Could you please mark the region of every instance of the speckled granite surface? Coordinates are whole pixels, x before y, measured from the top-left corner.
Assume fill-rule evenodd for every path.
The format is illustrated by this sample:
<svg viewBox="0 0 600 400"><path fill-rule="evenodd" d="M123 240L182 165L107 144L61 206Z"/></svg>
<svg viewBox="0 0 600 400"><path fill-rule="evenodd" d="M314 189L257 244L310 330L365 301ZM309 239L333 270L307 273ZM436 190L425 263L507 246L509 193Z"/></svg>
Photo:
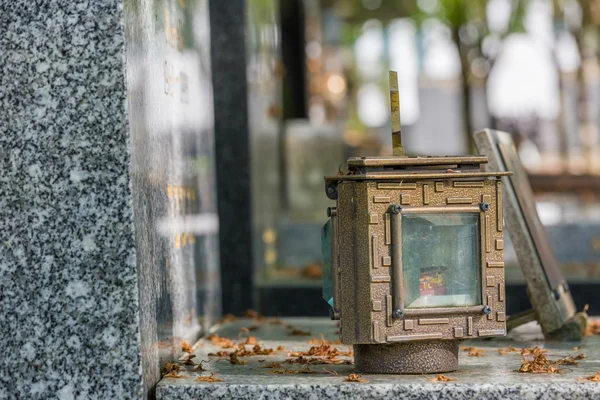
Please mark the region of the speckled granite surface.
<svg viewBox="0 0 600 400"><path fill-rule="evenodd" d="M0 3L0 113L4 120L0 125L0 236L2 244L0 255L0 348L4 349L0 362L0 398L43 398L53 396L63 399L88 398L103 393L107 398L141 394L138 295L131 187L129 179L130 158L123 59L122 7L118 1L89 2L56 0L42 3L19 0Z"/></svg>
<svg viewBox="0 0 600 400"><path fill-rule="evenodd" d="M310 331L312 336L288 336L283 326L245 320L224 326L218 333L222 336L236 339L241 327L259 326L258 330L252 332L264 347L276 349L280 345L284 345L285 351L276 351L271 356L254 356L243 358L249 365L231 365L228 361L206 355L221 349L201 340L195 347L196 360L211 360L204 367L222 378L223 382L210 383L193 381L200 374L207 376L208 372L182 372L183 378L164 378L157 386L158 399L180 400L208 398L223 399L234 398L257 399L474 399L595 399L600 397L600 383L577 380L581 377L593 375L600 370L600 336L586 338L582 343L551 344L539 341L541 334L537 325L531 325L521 328L510 337L497 340L464 342L463 345L475 346L483 350L483 357L469 357L465 351L460 351L459 370L445 375L456 380L449 382L430 382L436 375L361 375L369 383L352 383L344 381L344 377L353 372L353 365L314 365L309 367L315 374L272 374L273 369L263 368L267 363L284 361L289 351L307 351L311 345L306 341L314 336L335 339L336 324L326 319L298 319L282 320L295 327ZM587 357L577 366L566 366L561 374L528 374L513 372L521 366L521 357L518 353L498 354L498 348L506 348L509 344L518 347L542 346L550 350L549 359L582 353ZM281 363L287 369L299 369L303 366ZM347 346L335 345L343 351ZM574 351L573 346L582 346Z"/></svg>
<svg viewBox="0 0 600 400"><path fill-rule="evenodd" d="M218 311L213 303L200 301L208 296L219 297L196 280L213 284L216 265L214 203L212 192L212 112L210 70L198 71L200 63L209 64L206 1L123 1L51 0L40 2L18 0L0 2L0 252L0 399L58 398L63 400L98 398L140 398L152 393L161 362L179 354L181 337L193 338L199 331L198 308L208 315Z"/></svg>

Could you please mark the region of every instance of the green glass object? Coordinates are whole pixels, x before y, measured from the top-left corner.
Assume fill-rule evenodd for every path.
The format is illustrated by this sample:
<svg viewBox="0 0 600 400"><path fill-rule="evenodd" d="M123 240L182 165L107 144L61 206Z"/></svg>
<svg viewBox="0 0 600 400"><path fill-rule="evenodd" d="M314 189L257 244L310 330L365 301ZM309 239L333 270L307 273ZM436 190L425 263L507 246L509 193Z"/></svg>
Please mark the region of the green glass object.
<svg viewBox="0 0 600 400"><path fill-rule="evenodd" d="M334 306L333 295L332 266L331 230L331 220L330 220L323 226L321 235L322 247L322 298L332 307Z"/></svg>
<svg viewBox="0 0 600 400"><path fill-rule="evenodd" d="M462 213L460 214L403 214L402 219L402 258L404 285L404 303L406 308L426 308L472 306L481 304L480 281L480 232L479 213Z"/></svg>

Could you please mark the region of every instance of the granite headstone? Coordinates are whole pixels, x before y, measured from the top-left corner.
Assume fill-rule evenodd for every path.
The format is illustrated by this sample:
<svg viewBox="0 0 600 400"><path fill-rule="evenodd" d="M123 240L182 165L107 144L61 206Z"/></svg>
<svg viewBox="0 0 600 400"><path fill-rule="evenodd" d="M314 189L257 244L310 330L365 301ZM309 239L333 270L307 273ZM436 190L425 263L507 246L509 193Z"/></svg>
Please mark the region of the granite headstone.
<svg viewBox="0 0 600 400"><path fill-rule="evenodd" d="M4 353L0 362L0 398L139 398L152 396L162 363L179 355L182 340L193 341L219 312L218 224L214 186L213 113L207 0L120 1L52 0L44 2L18 0L0 3L0 244L0 346Z"/></svg>

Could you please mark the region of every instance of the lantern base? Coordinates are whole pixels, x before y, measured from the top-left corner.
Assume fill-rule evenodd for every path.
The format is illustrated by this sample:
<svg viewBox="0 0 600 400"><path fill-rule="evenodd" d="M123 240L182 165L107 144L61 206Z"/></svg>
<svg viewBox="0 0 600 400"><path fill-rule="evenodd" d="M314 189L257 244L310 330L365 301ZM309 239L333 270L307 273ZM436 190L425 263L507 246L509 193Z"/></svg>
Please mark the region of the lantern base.
<svg viewBox="0 0 600 400"><path fill-rule="evenodd" d="M420 341L392 344L354 344L355 366L357 372L381 374L415 374L448 372L455 371L458 367L458 354L459 340L433 340L431 341Z"/></svg>

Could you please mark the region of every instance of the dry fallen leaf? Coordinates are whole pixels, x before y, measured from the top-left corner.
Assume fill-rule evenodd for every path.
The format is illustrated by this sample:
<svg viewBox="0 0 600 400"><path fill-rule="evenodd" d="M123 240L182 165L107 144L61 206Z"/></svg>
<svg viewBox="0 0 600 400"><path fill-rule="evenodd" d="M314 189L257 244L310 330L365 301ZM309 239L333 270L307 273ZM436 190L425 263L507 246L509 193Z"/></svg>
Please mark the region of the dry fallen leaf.
<svg viewBox="0 0 600 400"><path fill-rule="evenodd" d="M191 353L193 350L191 346L184 340L181 340L182 353L183 352Z"/></svg>
<svg viewBox="0 0 600 400"><path fill-rule="evenodd" d="M521 352L521 349L516 348L510 345L506 348L504 348L498 349L498 353L502 355L506 355L507 353L514 352L516 353Z"/></svg>
<svg viewBox="0 0 600 400"><path fill-rule="evenodd" d="M311 332L291 327L290 329L291 329L288 333L289 336L310 336L311 334Z"/></svg>
<svg viewBox="0 0 600 400"><path fill-rule="evenodd" d="M189 354L186 359L181 363L184 365L195 365L195 361L194 363L193 358L197 357L194 355L196 354Z"/></svg>
<svg viewBox="0 0 600 400"><path fill-rule="evenodd" d="M254 310L250 309L246 311L245 316L245 317L254 319L255 321L259 322L263 322L266 318L261 314Z"/></svg>
<svg viewBox="0 0 600 400"><path fill-rule="evenodd" d="M589 336L593 335L600 334L600 320L592 320L588 321L585 333L585 335Z"/></svg>
<svg viewBox="0 0 600 400"><path fill-rule="evenodd" d="M210 376L197 376L199 377L195 378L195 381L202 382L211 382L209 383L215 382L219 382L223 381L223 379L215 376L211 371Z"/></svg>
<svg viewBox="0 0 600 400"><path fill-rule="evenodd" d="M468 356L473 357L480 357L485 355L483 351L479 349L472 347L474 348L471 348L468 354Z"/></svg>
<svg viewBox="0 0 600 400"><path fill-rule="evenodd" d="M195 365L193 369L192 367L192 371L205 371L204 366L203 368L203 363L208 362L210 362L207 360L201 360L199 364Z"/></svg>
<svg viewBox="0 0 600 400"><path fill-rule="evenodd" d="M292 364L306 364L315 365L324 364L343 365L341 364L349 365L353 364L352 360L341 360L337 358L310 357L298 356L300 357L286 359L286 362Z"/></svg>
<svg viewBox="0 0 600 400"><path fill-rule="evenodd" d="M180 365L176 363L170 362L166 362L161 369L161 374L163 377L170 374L175 373L181 369Z"/></svg>
<svg viewBox="0 0 600 400"><path fill-rule="evenodd" d="M448 377L444 375L440 374L439 374L434 378L428 380L436 382L442 382L455 381L456 379Z"/></svg>
<svg viewBox="0 0 600 400"><path fill-rule="evenodd" d="M267 364L262 368L285 368L278 362L272 362Z"/></svg>
<svg viewBox="0 0 600 400"><path fill-rule="evenodd" d="M569 355L569 356L559 359L555 361L556 365L577 365L580 363L577 361L584 359L586 355L582 354L580 354L574 357Z"/></svg>
<svg viewBox="0 0 600 400"><path fill-rule="evenodd" d="M367 383L370 381L363 379L360 378L362 377L358 374L349 374L344 380L348 382Z"/></svg>
<svg viewBox="0 0 600 400"><path fill-rule="evenodd" d="M276 350L279 351L285 351L285 348L281 345L277 347Z"/></svg>
<svg viewBox="0 0 600 400"><path fill-rule="evenodd" d="M581 346L577 346L572 348L574 349L572 350L577 350L581 349Z"/></svg>
<svg viewBox="0 0 600 400"><path fill-rule="evenodd" d="M231 352L223 351L219 351L215 353L208 353L208 356L224 357L228 357Z"/></svg>
<svg viewBox="0 0 600 400"><path fill-rule="evenodd" d="M334 358L338 356L353 356L353 350L349 348L347 352L343 352L332 346L324 343L319 346L315 346L311 347L308 351L304 352L293 352L289 353L289 357L308 356L317 356L321 357Z"/></svg>
<svg viewBox="0 0 600 400"><path fill-rule="evenodd" d="M322 368L323 370L324 371L332 375L337 376L338 376L338 373L336 371L330 370L325 369L327 368Z"/></svg>
<svg viewBox="0 0 600 400"><path fill-rule="evenodd" d="M575 358L571 356L554 361L550 360L545 356L548 350L542 349L536 346L534 349L529 348L523 349L521 353L523 356L522 364L520 368L517 372L528 373L558 373L562 371L557 367L561 365L578 365L577 361L585 356L580 355Z"/></svg>
<svg viewBox="0 0 600 400"><path fill-rule="evenodd" d="M600 371L595 374L596 375L585 377L581 377L577 379L579 380L586 380L596 382L600 382Z"/></svg>
<svg viewBox="0 0 600 400"><path fill-rule="evenodd" d="M231 353L229 356L229 358L230 364L239 365L247 365L248 363L249 362L245 361L239 359L237 354L235 353Z"/></svg>
<svg viewBox="0 0 600 400"><path fill-rule="evenodd" d="M178 374L178 373L174 371L169 373L168 373L163 376L163 378L185 378L185 375Z"/></svg>
<svg viewBox="0 0 600 400"><path fill-rule="evenodd" d="M523 348L521 351L521 355L523 356L527 355L531 355L535 356L539 354L544 354L549 352L549 350L547 349L542 349L536 346L535 348Z"/></svg>
<svg viewBox="0 0 600 400"><path fill-rule="evenodd" d="M216 334L212 334L205 338L210 341L212 345L219 346L222 348L231 348L235 347L235 345L233 341L227 338L223 338Z"/></svg>
<svg viewBox="0 0 600 400"><path fill-rule="evenodd" d="M321 345L322 344L342 344L341 340L333 340L335 341L326 340L325 341L324 336L325 335L321 334L321 339L317 339L316 337L309 340L308 341L309 344Z"/></svg>
<svg viewBox="0 0 600 400"><path fill-rule="evenodd" d="M306 366L301 369L297 370L293 369L279 368L281 369L273 369L275 370L269 372L269 374L313 374L317 373Z"/></svg>

